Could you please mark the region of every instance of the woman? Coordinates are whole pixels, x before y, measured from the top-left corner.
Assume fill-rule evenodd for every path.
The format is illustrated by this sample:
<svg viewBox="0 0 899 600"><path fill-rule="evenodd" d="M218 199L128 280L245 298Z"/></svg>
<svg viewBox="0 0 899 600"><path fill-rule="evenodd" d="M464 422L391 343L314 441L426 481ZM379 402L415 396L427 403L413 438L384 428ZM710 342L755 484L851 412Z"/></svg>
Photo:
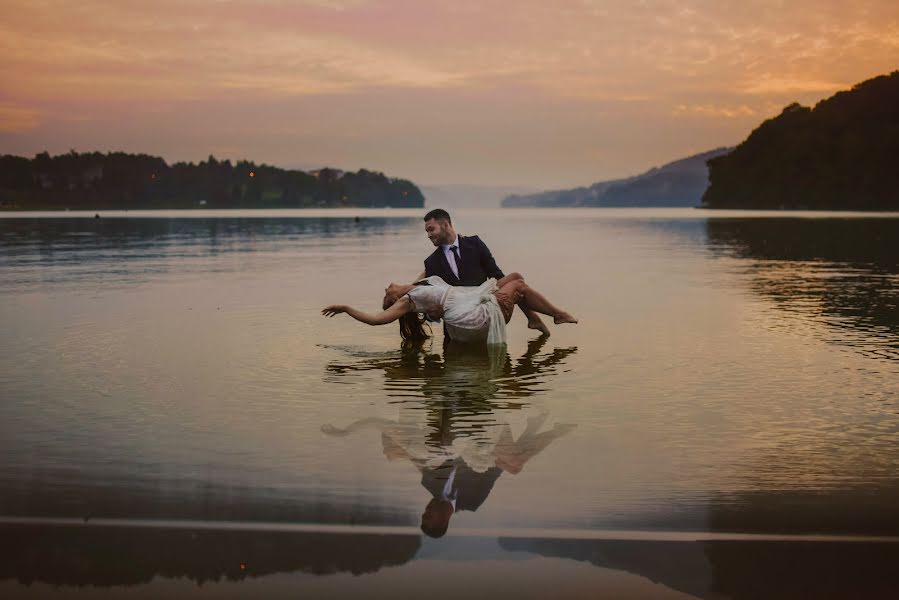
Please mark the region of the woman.
<svg viewBox="0 0 899 600"><path fill-rule="evenodd" d="M505 324L510 320L515 304L521 303L535 311L553 317L556 324L578 322L570 314L555 307L541 294L526 284L520 273L511 273L498 281L491 278L478 287L452 287L438 276L433 276L410 285L392 283L386 288L383 306L385 310L377 314L369 314L345 305L331 305L322 310L322 314L329 317L345 312L358 321L371 325L380 325L401 320L401 335L406 339L414 339L426 336L416 313L424 313L434 318L442 318L451 339L460 342L485 342L489 344L501 344L506 342Z"/></svg>

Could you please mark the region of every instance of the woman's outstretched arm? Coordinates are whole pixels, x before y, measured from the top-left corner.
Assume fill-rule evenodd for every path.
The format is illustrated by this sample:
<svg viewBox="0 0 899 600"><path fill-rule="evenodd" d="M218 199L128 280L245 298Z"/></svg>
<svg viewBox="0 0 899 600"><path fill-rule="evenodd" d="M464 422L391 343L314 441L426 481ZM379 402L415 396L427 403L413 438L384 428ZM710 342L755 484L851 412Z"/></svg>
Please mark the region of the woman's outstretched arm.
<svg viewBox="0 0 899 600"><path fill-rule="evenodd" d="M330 305L322 310L323 316L332 317L338 314L345 313L358 321L362 322L369 325L381 325L393 322L412 309L412 305L410 299L405 296L401 298L389 308L377 314L366 313L355 308L344 305Z"/></svg>

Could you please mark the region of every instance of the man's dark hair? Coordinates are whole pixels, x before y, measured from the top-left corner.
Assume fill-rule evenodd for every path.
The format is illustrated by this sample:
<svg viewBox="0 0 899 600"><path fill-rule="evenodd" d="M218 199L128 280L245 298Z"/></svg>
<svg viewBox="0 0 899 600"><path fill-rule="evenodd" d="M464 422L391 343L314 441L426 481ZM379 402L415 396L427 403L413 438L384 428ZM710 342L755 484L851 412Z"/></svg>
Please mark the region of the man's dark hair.
<svg viewBox="0 0 899 600"><path fill-rule="evenodd" d="M421 528L422 532L432 538L439 538L444 536L448 530L449 520L445 521L436 525L431 525L421 524Z"/></svg>
<svg viewBox="0 0 899 600"><path fill-rule="evenodd" d="M423 220L426 222L432 219L439 221L446 221L451 223L451 219L449 214L446 210L439 208L430 211L425 215Z"/></svg>

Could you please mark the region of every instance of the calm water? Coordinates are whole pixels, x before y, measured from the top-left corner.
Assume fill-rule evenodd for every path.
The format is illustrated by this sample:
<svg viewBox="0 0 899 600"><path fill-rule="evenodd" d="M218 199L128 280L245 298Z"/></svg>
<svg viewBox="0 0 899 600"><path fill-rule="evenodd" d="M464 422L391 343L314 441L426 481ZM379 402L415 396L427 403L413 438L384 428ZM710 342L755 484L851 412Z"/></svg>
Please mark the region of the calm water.
<svg viewBox="0 0 899 600"><path fill-rule="evenodd" d="M431 249L418 211L340 212L109 213L102 217L0 215L0 517L0 597L143 595L413 595L452 597L489 589L493 596L537 597L688 598L895 597L899 586L899 315L899 216L594 209L574 210L458 211L456 230L483 236L505 272L519 271L538 289L582 320L540 340L514 316L507 350L497 354L444 347L441 332L421 347L404 347L394 326L369 328L344 316L325 320L320 307L335 302L376 310L387 282L412 280ZM440 540L422 535L418 524L441 473L456 466L457 510Z"/></svg>

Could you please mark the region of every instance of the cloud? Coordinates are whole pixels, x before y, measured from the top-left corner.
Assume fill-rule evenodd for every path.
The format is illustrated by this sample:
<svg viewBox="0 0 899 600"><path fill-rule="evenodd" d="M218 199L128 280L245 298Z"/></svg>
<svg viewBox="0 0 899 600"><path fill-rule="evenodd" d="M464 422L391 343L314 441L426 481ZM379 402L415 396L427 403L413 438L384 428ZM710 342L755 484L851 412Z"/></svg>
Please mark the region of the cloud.
<svg viewBox="0 0 899 600"><path fill-rule="evenodd" d="M309 33L287 35L277 32L255 35L232 23L220 23L213 32L184 24L173 28L140 30L108 39L96 34L36 36L27 32L0 30L0 51L3 55L1 70L23 92L42 98L53 98L62 95L81 98L140 98L158 97L166 99L212 97L230 89L253 90L262 95L331 93L372 86L419 87L452 86L458 79L456 75L421 64L414 58L386 50L370 48L352 41ZM160 34L157 42L142 42L141 38L151 37L154 31Z"/></svg>
<svg viewBox="0 0 899 600"><path fill-rule="evenodd" d="M11 133L20 133L35 129L40 125L39 111L38 110L5 103L0 103L0 132Z"/></svg>
<svg viewBox="0 0 899 600"><path fill-rule="evenodd" d="M598 171L607 176L643 170L647 164L677 157L686 150L737 143L760 121L794 100L808 105L867 78L894 70L899 44L899 13L894 0L849 3L769 0L711 3L700 0L659 0L637 3L626 0L455 0L446 3L415 0L165 0L3 1L0 6L0 93L6 130L26 132L32 146L57 143L64 149L91 143L130 147L172 154L218 147L243 148L247 156L290 165L301 146L306 162L318 162L317 157L401 170L414 179L419 171L434 181L488 180L495 173L506 173L497 183L514 182L510 174L545 177L545 185L564 185L564 177L590 181ZM439 168L454 170L436 173L426 147L439 147ZM21 137L6 136L0 142L22 144ZM607 139L618 142L615 151L604 148ZM403 141L385 148L384 137Z"/></svg>
<svg viewBox="0 0 899 600"><path fill-rule="evenodd" d="M371 87L479 87L493 78L510 78L570 97L605 98L612 95L656 98L681 89L718 86L718 91L739 89L748 94L784 93L787 81L808 81L794 90L822 92L821 82L855 82L848 64L882 64L899 43L899 17L886 1L848 7L760 0L743 5L710 6L697 0L662 0L653 3L564 1L550 4L534 0L457 0L449 4L412 1L307 0L303 2L240 0L225 2L159 0L151 5L133 0L36 3L8 0L0 11L6 26L0 30L0 70L35 96L110 94L145 98L154 85L165 98L211 96L231 89L250 90L262 95L353 92ZM772 73L769 82L743 83Z"/></svg>
<svg viewBox="0 0 899 600"><path fill-rule="evenodd" d="M678 117L685 116L695 116L731 119L741 117L750 117L755 116L759 113L754 109L746 105L734 106L721 106L708 104L700 105L684 105L682 104L675 107L671 114Z"/></svg>
<svg viewBox="0 0 899 600"><path fill-rule="evenodd" d="M779 95L798 93L814 93L824 95L831 95L837 91L850 88L853 82L846 82L828 81L813 79L789 78L764 75L742 83L739 87L740 91L746 94L759 95Z"/></svg>

